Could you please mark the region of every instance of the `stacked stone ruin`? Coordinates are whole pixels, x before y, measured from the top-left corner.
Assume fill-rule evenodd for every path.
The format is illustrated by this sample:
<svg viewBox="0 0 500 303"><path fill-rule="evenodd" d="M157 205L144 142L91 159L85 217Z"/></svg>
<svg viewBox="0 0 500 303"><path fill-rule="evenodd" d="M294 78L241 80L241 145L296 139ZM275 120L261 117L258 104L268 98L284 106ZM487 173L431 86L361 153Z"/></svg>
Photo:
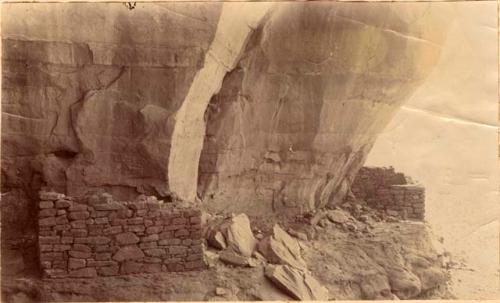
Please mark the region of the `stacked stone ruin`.
<svg viewBox="0 0 500 303"><path fill-rule="evenodd" d="M185 207L175 206L171 203L164 203L153 197L143 196L135 201L117 202L110 195L104 194L77 199L53 192L41 192L39 206L39 250L40 262L45 278L62 278L66 277L87 278L99 276L110 276L140 273L152 273L168 271L182 271L199 270L204 268L200 210Z"/></svg>
<svg viewBox="0 0 500 303"><path fill-rule="evenodd" d="M361 168L352 185L351 189L356 198L363 200L372 207L384 211L388 214L407 219L422 221L425 217L425 188L411 180L403 174L395 172L394 168L370 167Z"/></svg>

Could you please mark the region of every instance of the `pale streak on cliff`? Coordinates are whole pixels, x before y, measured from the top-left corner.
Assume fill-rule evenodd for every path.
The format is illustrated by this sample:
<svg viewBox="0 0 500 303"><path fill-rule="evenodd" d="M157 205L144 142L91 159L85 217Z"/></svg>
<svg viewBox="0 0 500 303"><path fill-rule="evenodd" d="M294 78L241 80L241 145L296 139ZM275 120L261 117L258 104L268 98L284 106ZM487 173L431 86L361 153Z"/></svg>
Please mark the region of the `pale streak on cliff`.
<svg viewBox="0 0 500 303"><path fill-rule="evenodd" d="M183 200L194 201L196 196L198 173L198 165L204 139L206 126L204 120L204 114L212 96L220 90L224 76L235 67L244 49L251 34L269 10L272 3L224 3L214 39L205 57L204 66L197 72L186 97L175 117L176 122L172 136L172 144L168 166L168 177L170 190Z"/></svg>

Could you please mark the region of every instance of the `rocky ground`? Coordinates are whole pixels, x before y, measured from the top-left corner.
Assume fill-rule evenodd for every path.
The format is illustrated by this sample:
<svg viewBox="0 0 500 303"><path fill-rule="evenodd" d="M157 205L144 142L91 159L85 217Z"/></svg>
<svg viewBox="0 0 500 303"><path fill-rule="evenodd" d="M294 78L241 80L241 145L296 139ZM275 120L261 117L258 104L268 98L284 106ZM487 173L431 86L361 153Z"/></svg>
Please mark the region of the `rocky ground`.
<svg viewBox="0 0 500 303"><path fill-rule="evenodd" d="M449 280L446 253L438 253L433 247L429 231L424 223L401 220L356 204L346 204L341 208L333 209L286 220L282 218L266 219L249 218L244 214L228 216L207 215L206 231L207 245L205 257L208 267L206 271L177 273L143 274L115 277L101 277L93 279L58 279L44 280L26 277L13 278L4 276L2 280L3 299L7 302L52 301L147 301L169 300L178 301L276 300L317 300L450 298L447 284Z"/></svg>

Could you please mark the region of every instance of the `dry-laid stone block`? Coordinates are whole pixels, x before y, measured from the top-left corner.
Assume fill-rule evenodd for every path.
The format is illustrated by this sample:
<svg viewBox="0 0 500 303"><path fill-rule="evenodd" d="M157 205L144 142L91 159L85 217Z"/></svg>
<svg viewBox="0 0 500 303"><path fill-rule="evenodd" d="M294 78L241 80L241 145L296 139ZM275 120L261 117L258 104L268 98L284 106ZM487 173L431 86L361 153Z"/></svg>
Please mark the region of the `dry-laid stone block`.
<svg viewBox="0 0 500 303"><path fill-rule="evenodd" d="M143 242L147 242L158 241L159 239L159 235L157 234L151 234L153 235L149 235L147 236L141 237L140 241Z"/></svg>
<svg viewBox="0 0 500 303"><path fill-rule="evenodd" d="M87 266L92 267L100 267L117 266L118 264L118 263L114 261L108 260L91 260L87 261Z"/></svg>
<svg viewBox="0 0 500 303"><path fill-rule="evenodd" d="M161 257L165 255L166 255L166 253L164 249L158 248L153 248L151 249L144 249L144 253L146 256L155 257Z"/></svg>
<svg viewBox="0 0 500 303"><path fill-rule="evenodd" d="M119 262L126 260L130 260L139 259L143 258L145 256L143 252L139 247L135 246L126 246L121 248L113 255L112 259Z"/></svg>
<svg viewBox="0 0 500 303"><path fill-rule="evenodd" d="M113 226L106 228L103 230L103 234L106 235L112 235L117 234L122 232L122 227L120 226Z"/></svg>
<svg viewBox="0 0 500 303"><path fill-rule="evenodd" d="M57 225L57 223L55 217L46 217L48 218L43 218L39 219L39 226L52 226Z"/></svg>
<svg viewBox="0 0 500 303"><path fill-rule="evenodd" d="M163 228L163 226L149 226L151 227L147 227L146 232L146 234L157 234L161 232Z"/></svg>
<svg viewBox="0 0 500 303"><path fill-rule="evenodd" d="M71 245L59 244L54 244L53 247L53 251L57 252L58 251L66 251L71 249Z"/></svg>
<svg viewBox="0 0 500 303"><path fill-rule="evenodd" d="M52 208L46 208L41 210L40 209L38 216L41 217L48 217L55 216L57 212L57 210Z"/></svg>
<svg viewBox="0 0 500 303"><path fill-rule="evenodd" d="M172 238L170 239L165 239L158 241L158 244L162 246L177 245L181 244L181 239L178 239Z"/></svg>
<svg viewBox="0 0 500 303"><path fill-rule="evenodd" d="M100 218L95 218L94 220L95 224L105 224L109 223L109 219L106 217L98 217Z"/></svg>
<svg viewBox="0 0 500 303"><path fill-rule="evenodd" d="M144 224L143 223L144 219L141 217L139 218L135 218L127 219L127 224L134 225Z"/></svg>
<svg viewBox="0 0 500 303"><path fill-rule="evenodd" d="M70 208L72 206L72 202L67 200L57 200L55 203L55 207L59 209L68 208Z"/></svg>
<svg viewBox="0 0 500 303"><path fill-rule="evenodd" d="M92 254L90 253L92 252L85 252L73 250L69 250L68 255L74 258L83 259L85 259L90 258Z"/></svg>
<svg viewBox="0 0 500 303"><path fill-rule="evenodd" d="M72 204L69 209L70 212L74 212L87 211L88 209L87 205L81 204Z"/></svg>
<svg viewBox="0 0 500 303"><path fill-rule="evenodd" d="M86 261L85 259L69 258L68 265L69 269L77 269L86 267Z"/></svg>
<svg viewBox="0 0 500 303"><path fill-rule="evenodd" d="M90 213L87 211L71 211L68 217L72 220L82 220L86 219L90 217Z"/></svg>
<svg viewBox="0 0 500 303"><path fill-rule="evenodd" d="M175 237L185 237L190 235L190 232L186 229L179 229L181 230L177 230L174 234Z"/></svg>
<svg viewBox="0 0 500 303"><path fill-rule="evenodd" d="M85 221L86 220L77 220L70 222L71 227L75 229L85 229L87 225Z"/></svg>
<svg viewBox="0 0 500 303"><path fill-rule="evenodd" d="M73 237L61 237L61 243L65 244L69 244L73 243L74 240Z"/></svg>
<svg viewBox="0 0 500 303"><path fill-rule="evenodd" d="M107 252L102 252L104 253L96 253L95 256L95 260L100 261L106 260L110 260L111 258L111 253Z"/></svg>
<svg viewBox="0 0 500 303"><path fill-rule="evenodd" d="M65 196L66 195L54 192L40 192L39 195L40 200L53 201L60 200L58 199L63 199Z"/></svg>
<svg viewBox="0 0 500 303"><path fill-rule="evenodd" d="M72 249L75 251L86 252L90 253L92 250L93 249L89 246L84 244L74 244Z"/></svg>
<svg viewBox="0 0 500 303"><path fill-rule="evenodd" d="M53 207L54 205L55 204L51 201L41 201L39 204L39 208L44 209L48 209Z"/></svg>
<svg viewBox="0 0 500 303"><path fill-rule="evenodd" d="M143 264L138 262L132 261L127 261L123 263L122 264L120 268L120 273L123 274L130 274L139 273L143 272Z"/></svg>
<svg viewBox="0 0 500 303"><path fill-rule="evenodd" d="M116 235L116 238L115 238L118 245L124 245L135 244L139 242L140 240L140 238L135 234L131 232L124 232L126 233L121 233Z"/></svg>
<svg viewBox="0 0 500 303"><path fill-rule="evenodd" d="M63 224L61 225L57 225L52 228L56 231L69 231L71 228L72 227L68 224ZM67 236L67 234L63 234L63 236Z"/></svg>

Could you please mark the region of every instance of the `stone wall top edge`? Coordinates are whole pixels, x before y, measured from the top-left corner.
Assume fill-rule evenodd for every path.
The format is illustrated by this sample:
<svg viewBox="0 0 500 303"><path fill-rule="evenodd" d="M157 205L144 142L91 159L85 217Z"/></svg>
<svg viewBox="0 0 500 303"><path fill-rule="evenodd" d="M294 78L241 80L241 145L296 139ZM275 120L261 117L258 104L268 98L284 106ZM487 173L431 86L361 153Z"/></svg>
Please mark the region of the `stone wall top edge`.
<svg viewBox="0 0 500 303"><path fill-rule="evenodd" d="M131 207L132 206L144 206L137 208L151 208L147 206L156 206L157 204L159 210L172 211L192 211L197 209L196 205L188 205L185 201L181 204L178 202L167 202L160 200L153 196L146 196L144 195L140 196L134 200L124 201L115 200L111 194L105 194L108 201L97 203L89 203L88 197L73 197L52 191L40 191L39 194L40 201L58 201L62 200L71 201L71 205L84 205L90 208L99 208L99 205L112 205L121 206L122 209ZM107 210L119 210L111 208Z"/></svg>

